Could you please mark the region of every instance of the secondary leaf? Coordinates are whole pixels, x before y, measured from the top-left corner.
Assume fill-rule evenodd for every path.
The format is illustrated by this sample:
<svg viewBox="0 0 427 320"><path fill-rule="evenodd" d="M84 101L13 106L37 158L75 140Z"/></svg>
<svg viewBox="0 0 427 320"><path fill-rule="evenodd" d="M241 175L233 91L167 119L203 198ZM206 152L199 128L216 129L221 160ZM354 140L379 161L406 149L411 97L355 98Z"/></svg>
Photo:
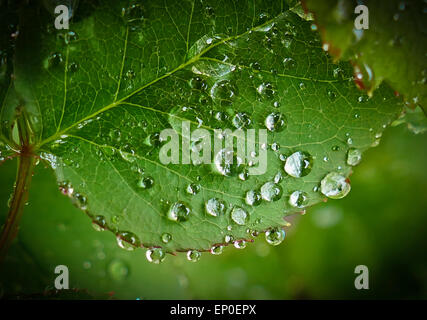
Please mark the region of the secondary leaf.
<svg viewBox="0 0 427 320"><path fill-rule="evenodd" d="M425 2L414 0L402 1L398 0L382 1L362 1L369 10L369 29L355 30L354 21L358 14L353 13L359 1L333 0L321 1L305 0L308 9L314 13L322 35L323 40L328 49L337 58L352 59L355 65L355 73L360 77L360 82L367 90L374 91L382 81L386 81L390 86L403 95L408 104L415 106L420 105L425 109L427 105L427 95L426 84L427 80L426 38L427 26Z"/></svg>
<svg viewBox="0 0 427 320"><path fill-rule="evenodd" d="M29 7L24 11L15 64L15 88L27 109L37 120L34 126L39 137L35 149L54 168L62 192L72 197L75 204L87 212L100 227L117 233L119 245L129 249L135 246L162 247L169 252L193 249L204 250L236 240L235 247L244 247L242 240L257 232L288 225L283 217L326 199L325 194L332 198L343 197L349 190L348 177L364 150L377 144L384 128L401 113L402 105L391 89L382 84L371 98L354 87L350 63L336 63L321 49L321 41L309 22L290 11L285 2L239 1L203 3L199 1L166 1L162 4L121 1L80 4L69 31L53 30L51 15L39 6ZM184 121L189 121L192 130L204 128L214 135L213 129L269 129L267 144L257 147L267 149L267 173L249 177L234 171L234 167L217 170L213 164L164 164L158 159L162 143L158 133L171 127L181 133ZM284 235L272 229L269 240L275 245ZM149 252L149 259L162 260L158 251ZM190 146L180 146L180 155ZM187 219L170 220L188 214ZM195 260L198 255L190 252L189 257Z"/></svg>

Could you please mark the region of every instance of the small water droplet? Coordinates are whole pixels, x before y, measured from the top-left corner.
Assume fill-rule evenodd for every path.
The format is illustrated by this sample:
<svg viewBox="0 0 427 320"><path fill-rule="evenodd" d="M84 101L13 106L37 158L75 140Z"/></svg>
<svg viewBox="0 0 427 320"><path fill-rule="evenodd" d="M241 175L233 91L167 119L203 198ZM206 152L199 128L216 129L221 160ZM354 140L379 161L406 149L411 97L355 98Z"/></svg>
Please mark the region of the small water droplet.
<svg viewBox="0 0 427 320"><path fill-rule="evenodd" d="M201 187L199 184L192 183L188 185L186 189L186 192L192 195L195 195L200 191Z"/></svg>
<svg viewBox="0 0 427 320"><path fill-rule="evenodd" d="M172 235L168 233L163 233L161 236L161 238L162 242L166 244L170 242L172 239Z"/></svg>
<svg viewBox="0 0 427 320"><path fill-rule="evenodd" d="M144 177L142 177L138 183L138 187L145 189L148 189L152 187L154 183L154 181L152 177L148 176Z"/></svg>
<svg viewBox="0 0 427 320"><path fill-rule="evenodd" d="M246 241L244 240L238 240L233 242L234 247L238 249L242 249L246 248Z"/></svg>

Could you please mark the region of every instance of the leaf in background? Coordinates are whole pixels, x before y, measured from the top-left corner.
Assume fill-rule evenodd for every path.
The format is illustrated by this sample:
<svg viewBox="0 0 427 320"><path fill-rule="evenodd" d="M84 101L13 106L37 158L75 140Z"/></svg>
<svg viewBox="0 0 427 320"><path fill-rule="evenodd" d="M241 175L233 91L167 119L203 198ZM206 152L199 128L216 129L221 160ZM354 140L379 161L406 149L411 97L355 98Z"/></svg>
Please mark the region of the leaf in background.
<svg viewBox="0 0 427 320"><path fill-rule="evenodd" d="M426 3L418 0L362 1L369 8L369 29L355 30L354 21L358 14L353 13L359 1L333 0L322 1L304 0L305 5L314 15L324 42L329 48L329 52L337 58L352 59L355 65L355 74L361 76L361 85L371 92L375 89L384 81L397 91L403 95L408 104L415 106L420 105L425 109L427 105L427 64L426 53L427 45L426 36L427 32Z"/></svg>
<svg viewBox="0 0 427 320"><path fill-rule="evenodd" d="M409 108L406 107L402 116L392 124L393 126L398 125L404 123L406 124L409 130L416 134L421 134L427 131L427 119L426 115L421 108L418 107L413 110Z"/></svg>
<svg viewBox="0 0 427 320"><path fill-rule="evenodd" d="M212 246L250 238L250 233L288 225L283 217L326 199L325 194L332 198L343 197L349 190L348 176L367 148L377 145L384 129L400 114L402 106L391 89L383 84L370 98L355 87L350 63L335 64L322 49L317 33L311 30L311 24L287 9L286 4L277 1L206 3L186 1L167 1L163 4L120 1L80 3L69 31L53 30L51 17L45 10L34 6L26 9L17 46L15 87L30 114L37 117L39 140L35 147L54 169L62 192L67 195L99 225L116 233L120 245L128 249L138 246L161 247L168 252L188 250L209 250ZM182 121L190 121L192 130L203 127L213 135L213 129L268 129L268 144L258 147L267 149L268 165L266 174L250 177L234 168L225 175L211 164L162 164L159 159L160 142L159 134L163 129L172 128L181 132ZM167 218L175 214L188 215L187 221L173 221ZM276 243L283 234L271 232L271 242ZM243 247L244 241L234 245Z"/></svg>

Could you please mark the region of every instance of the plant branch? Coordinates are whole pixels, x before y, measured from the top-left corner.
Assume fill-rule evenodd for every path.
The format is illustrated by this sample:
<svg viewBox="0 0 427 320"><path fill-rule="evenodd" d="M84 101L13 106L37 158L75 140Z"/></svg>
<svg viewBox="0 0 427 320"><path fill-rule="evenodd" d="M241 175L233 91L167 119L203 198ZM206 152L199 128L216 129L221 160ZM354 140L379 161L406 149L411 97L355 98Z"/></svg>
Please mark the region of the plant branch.
<svg viewBox="0 0 427 320"><path fill-rule="evenodd" d="M25 113L21 111L17 121L19 135L21 146L18 161L18 168L15 187L8 215L5 223L2 229L0 237L0 264L4 259L8 249L17 235L19 227L19 223L21 219L25 205L28 199L28 192L36 160L31 149L32 135L28 120Z"/></svg>

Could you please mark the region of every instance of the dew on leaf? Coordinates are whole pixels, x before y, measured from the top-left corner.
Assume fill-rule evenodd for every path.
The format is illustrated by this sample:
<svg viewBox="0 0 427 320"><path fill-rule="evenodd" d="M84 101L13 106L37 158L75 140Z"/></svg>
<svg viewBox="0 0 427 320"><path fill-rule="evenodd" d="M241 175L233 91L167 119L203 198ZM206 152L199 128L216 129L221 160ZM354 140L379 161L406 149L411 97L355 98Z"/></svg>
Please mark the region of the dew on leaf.
<svg viewBox="0 0 427 320"><path fill-rule="evenodd" d="M213 100L218 102L219 104L224 105L230 105L232 101L232 100L237 94L237 88L232 84L230 80L220 80L213 85L210 91L210 94Z"/></svg>
<svg viewBox="0 0 427 320"><path fill-rule="evenodd" d="M143 189L148 189L152 187L154 183L154 181L152 177L149 176L145 176L141 178L138 183L138 187L142 188Z"/></svg>
<svg viewBox="0 0 427 320"><path fill-rule="evenodd" d="M246 225L249 219L249 215L247 212L247 211L240 207L236 206L232 209L231 214L231 218L236 224L241 225Z"/></svg>
<svg viewBox="0 0 427 320"><path fill-rule="evenodd" d="M285 116L280 113L274 112L268 115L265 120L265 125L268 130L274 132L279 132L283 130L287 123Z"/></svg>
<svg viewBox="0 0 427 320"><path fill-rule="evenodd" d="M161 241L166 244L170 242L172 239L172 235L168 233L163 233L161 236Z"/></svg>
<svg viewBox="0 0 427 320"><path fill-rule="evenodd" d="M324 177L321 182L321 186L320 191L326 196L333 199L339 199L345 197L349 192L351 188L350 184L344 176L340 174L335 172L331 172Z"/></svg>
<svg viewBox="0 0 427 320"><path fill-rule="evenodd" d="M186 191L188 194L195 195L200 191L201 187L199 184L192 183L187 186Z"/></svg>
<svg viewBox="0 0 427 320"><path fill-rule="evenodd" d="M308 197L307 193L300 191L294 191L289 197L289 204L294 207L301 208L305 207L307 205L308 201Z"/></svg>
<svg viewBox="0 0 427 320"><path fill-rule="evenodd" d="M286 234L284 230L282 229L276 228L272 228L274 229L267 230L265 233L265 238L268 244L275 246L280 245L278 244L282 243L285 238Z"/></svg>
<svg viewBox="0 0 427 320"><path fill-rule="evenodd" d="M116 234L117 245L118 243L119 247L128 251L132 251L141 244L139 239L134 233L126 231L121 231Z"/></svg>
<svg viewBox="0 0 427 320"><path fill-rule="evenodd" d="M206 213L212 216L217 217L224 214L226 209L225 204L223 201L216 198L211 198L205 203L205 207Z"/></svg>
<svg viewBox="0 0 427 320"><path fill-rule="evenodd" d="M167 214L168 219L174 221L180 222L188 220L191 210L187 204L183 202L179 201L172 204Z"/></svg>
<svg viewBox="0 0 427 320"><path fill-rule="evenodd" d="M249 116L245 113L243 112L239 112L235 114L232 120L233 126L238 129L244 128L249 126L251 124L251 120Z"/></svg>
<svg viewBox="0 0 427 320"><path fill-rule="evenodd" d="M261 98L270 99L275 96L277 90L276 90L275 86L271 83L267 82L268 83L263 83L258 86L257 89L256 89Z"/></svg>
<svg viewBox="0 0 427 320"><path fill-rule="evenodd" d="M224 148L219 151L215 156L214 160L217 171L221 174L225 176L234 176L241 172L244 168L243 167L243 160L239 157L236 154L233 150Z"/></svg>
<svg viewBox="0 0 427 320"><path fill-rule="evenodd" d="M360 150L355 148L350 148L347 153L347 163L348 165L355 166L359 164L362 158L362 154Z"/></svg>
<svg viewBox="0 0 427 320"><path fill-rule="evenodd" d="M223 246L219 245L215 245L217 246L212 246L210 250L210 253L214 255L218 255L222 254L223 250Z"/></svg>
<svg viewBox="0 0 427 320"><path fill-rule="evenodd" d="M106 229L106 225L107 225L105 217L101 215L97 215L92 222L92 224L93 228L97 231L103 231Z"/></svg>
<svg viewBox="0 0 427 320"><path fill-rule="evenodd" d="M246 241L244 240L238 240L233 242L234 247L238 249L242 249L246 248Z"/></svg>
<svg viewBox="0 0 427 320"><path fill-rule="evenodd" d="M153 249L148 249L146 252L146 257L148 261L155 264L159 264L165 260L166 255L162 249L160 248L151 248Z"/></svg>
<svg viewBox="0 0 427 320"><path fill-rule="evenodd" d="M279 185L272 182L266 182L261 188L261 194L262 198L266 201L276 201L280 199L282 195L282 189Z"/></svg>
<svg viewBox="0 0 427 320"><path fill-rule="evenodd" d="M256 190L250 190L246 192L245 200L248 205L255 206L259 205L261 203L262 199L260 192Z"/></svg>
<svg viewBox="0 0 427 320"><path fill-rule="evenodd" d="M284 168L285 172L289 175L297 178L305 176L309 174L311 170L313 163L312 157L309 153L305 152L298 151L287 157Z"/></svg>
<svg viewBox="0 0 427 320"><path fill-rule="evenodd" d="M296 67L296 61L292 58L288 58L290 57L286 58L283 61L284 66L286 70L293 69Z"/></svg>
<svg viewBox="0 0 427 320"><path fill-rule="evenodd" d="M187 253L187 260L191 261L192 262L197 262L199 261L201 257L201 253L199 251L193 250L189 250Z"/></svg>

